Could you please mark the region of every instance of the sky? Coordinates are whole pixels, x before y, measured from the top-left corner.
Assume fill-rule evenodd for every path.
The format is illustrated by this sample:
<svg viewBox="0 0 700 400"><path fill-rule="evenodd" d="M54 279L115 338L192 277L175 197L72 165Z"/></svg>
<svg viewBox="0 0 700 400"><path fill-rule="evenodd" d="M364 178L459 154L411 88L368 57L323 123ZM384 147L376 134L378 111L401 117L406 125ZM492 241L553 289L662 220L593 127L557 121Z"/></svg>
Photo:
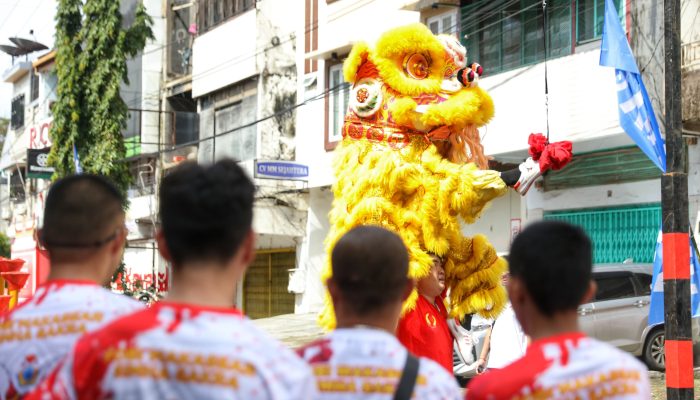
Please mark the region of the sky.
<svg viewBox="0 0 700 400"><path fill-rule="evenodd" d="M0 0L0 44L12 45L9 38L14 36L35 40L51 48L54 42L55 23L54 18L57 4L57 0ZM9 118L12 96L12 84L0 82L0 117ZM0 76L13 65L11 57L0 51ZM34 36L30 35L30 30L34 30Z"/></svg>

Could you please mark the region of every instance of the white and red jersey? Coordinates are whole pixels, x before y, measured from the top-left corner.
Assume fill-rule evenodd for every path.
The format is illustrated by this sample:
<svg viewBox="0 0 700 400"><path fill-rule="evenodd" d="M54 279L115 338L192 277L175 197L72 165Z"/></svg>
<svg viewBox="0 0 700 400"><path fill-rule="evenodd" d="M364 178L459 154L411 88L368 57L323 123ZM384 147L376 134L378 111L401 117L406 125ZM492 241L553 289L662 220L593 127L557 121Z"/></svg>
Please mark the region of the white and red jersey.
<svg viewBox="0 0 700 400"><path fill-rule="evenodd" d="M233 308L220 308L160 302L150 308L121 318L81 338L65 360L27 399L162 399L312 399L315 394L315 384L311 370L298 356L252 324L249 319Z"/></svg>
<svg viewBox="0 0 700 400"><path fill-rule="evenodd" d="M394 336L382 330L367 327L339 328L327 336L302 348L298 352L311 366L315 375L319 392L317 399L330 400L356 399L389 400L393 398L406 361L407 350ZM419 370L412 398L417 400L432 399L461 399L461 393L454 377L434 361L421 357L419 361Z"/></svg>
<svg viewBox="0 0 700 400"><path fill-rule="evenodd" d="M467 387L467 400L484 399L500 400L509 399L579 399L583 400L602 399L632 400L651 399L647 368L632 356L614 347L586 336L582 333L568 333L535 341L528 347L525 356L502 369L491 370L473 379Z"/></svg>
<svg viewBox="0 0 700 400"><path fill-rule="evenodd" d="M30 391L46 376L69 351L79 337L84 333L95 329L121 315L140 309L142 305L138 301L111 292L90 281L52 280L39 287L34 296L7 314L0 316L0 399L12 399Z"/></svg>

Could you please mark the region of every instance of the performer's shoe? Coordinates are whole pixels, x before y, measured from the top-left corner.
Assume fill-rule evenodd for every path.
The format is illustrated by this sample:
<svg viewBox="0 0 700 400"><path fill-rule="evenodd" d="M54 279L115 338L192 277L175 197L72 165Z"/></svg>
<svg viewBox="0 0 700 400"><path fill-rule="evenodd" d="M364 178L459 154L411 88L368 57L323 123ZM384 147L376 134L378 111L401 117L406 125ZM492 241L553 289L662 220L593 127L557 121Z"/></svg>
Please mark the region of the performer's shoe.
<svg viewBox="0 0 700 400"><path fill-rule="evenodd" d="M524 162L519 165L519 169L521 173L520 177L516 183L513 187L520 195L525 196L529 189L541 174L539 163L535 161L529 156Z"/></svg>

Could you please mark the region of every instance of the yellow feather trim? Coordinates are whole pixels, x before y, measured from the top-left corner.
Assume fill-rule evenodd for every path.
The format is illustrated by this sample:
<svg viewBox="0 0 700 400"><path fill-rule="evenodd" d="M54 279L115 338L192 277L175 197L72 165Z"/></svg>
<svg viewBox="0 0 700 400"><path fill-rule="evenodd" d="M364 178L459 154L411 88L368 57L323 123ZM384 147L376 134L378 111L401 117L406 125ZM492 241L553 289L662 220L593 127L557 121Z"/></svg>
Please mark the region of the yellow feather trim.
<svg viewBox="0 0 700 400"><path fill-rule="evenodd" d="M500 266L492 246L481 235L472 239L462 236L458 218L464 214L474 219L492 199L504 193L506 188L497 171L481 171L472 164L457 165L443 159L434 146L426 144L419 137L403 150L390 149L386 144L362 140L345 139L336 149L336 182L333 187L334 199L330 215L331 229L325 243L328 255L339 238L350 229L361 224L378 225L397 233L403 240L409 251L409 277L420 279L429 273L431 263L430 252L446 257L448 261L448 277L463 277L459 271L484 271L468 282L484 279L488 285L473 293L460 293L473 289L474 283L459 287L450 301L458 314L477 311L491 313L501 308L505 301L497 290L485 290L498 284ZM329 298L318 322L325 328L330 330L335 323ZM414 292L404 304L404 310L413 309L417 297ZM330 276L330 264L326 262L322 275L324 279Z"/></svg>
<svg viewBox="0 0 700 400"><path fill-rule="evenodd" d="M478 127L486 124L494 116L494 107L492 98L484 90L479 87L476 87L465 90L463 90L452 96L450 100L439 104L431 105L421 117L421 122L426 125L433 126L452 125L463 126L472 124Z"/></svg>
<svg viewBox="0 0 700 400"><path fill-rule="evenodd" d="M363 42L357 42L353 47L347 58L344 63L343 68L343 73L345 81L354 84L356 80L356 74L361 64L365 62L367 58L369 51L369 47L367 43Z"/></svg>

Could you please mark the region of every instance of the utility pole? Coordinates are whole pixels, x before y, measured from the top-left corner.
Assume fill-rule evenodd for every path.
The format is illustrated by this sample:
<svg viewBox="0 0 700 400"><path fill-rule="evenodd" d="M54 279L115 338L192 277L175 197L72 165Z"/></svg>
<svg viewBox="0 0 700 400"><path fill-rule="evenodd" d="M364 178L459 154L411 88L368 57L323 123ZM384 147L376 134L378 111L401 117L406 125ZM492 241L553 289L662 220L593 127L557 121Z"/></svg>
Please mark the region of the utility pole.
<svg viewBox="0 0 700 400"><path fill-rule="evenodd" d="M667 399L672 400L693 400L693 359L691 325L690 283L688 187L687 174L687 158L685 144L682 137L680 47L680 0L664 0L665 116L666 151L666 171L662 177L662 207L664 298L665 333L665 356Z"/></svg>

